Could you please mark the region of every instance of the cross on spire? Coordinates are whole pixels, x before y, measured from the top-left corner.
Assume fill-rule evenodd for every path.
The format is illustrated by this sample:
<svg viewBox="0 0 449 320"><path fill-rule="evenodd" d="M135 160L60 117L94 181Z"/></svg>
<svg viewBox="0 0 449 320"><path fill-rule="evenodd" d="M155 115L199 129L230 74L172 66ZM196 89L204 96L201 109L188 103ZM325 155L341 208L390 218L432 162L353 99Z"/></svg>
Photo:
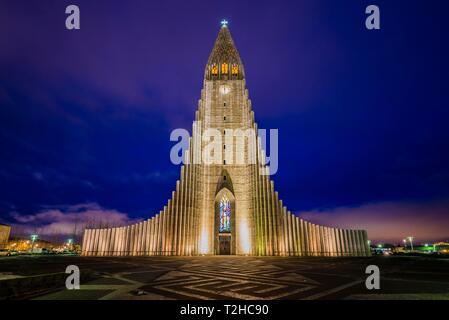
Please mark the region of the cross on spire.
<svg viewBox="0 0 449 320"><path fill-rule="evenodd" d="M227 27L228 23L229 22L225 19L224 18L221 22L222 27Z"/></svg>

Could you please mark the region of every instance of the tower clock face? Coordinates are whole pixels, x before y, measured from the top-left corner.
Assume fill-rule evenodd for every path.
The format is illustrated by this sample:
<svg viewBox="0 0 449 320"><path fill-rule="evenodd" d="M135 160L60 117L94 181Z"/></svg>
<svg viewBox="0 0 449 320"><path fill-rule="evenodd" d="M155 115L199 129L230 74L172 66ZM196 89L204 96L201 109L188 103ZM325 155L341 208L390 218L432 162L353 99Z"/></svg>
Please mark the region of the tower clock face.
<svg viewBox="0 0 449 320"><path fill-rule="evenodd" d="M224 95L228 94L231 90L230 86L226 85L221 85L220 88L220 93Z"/></svg>

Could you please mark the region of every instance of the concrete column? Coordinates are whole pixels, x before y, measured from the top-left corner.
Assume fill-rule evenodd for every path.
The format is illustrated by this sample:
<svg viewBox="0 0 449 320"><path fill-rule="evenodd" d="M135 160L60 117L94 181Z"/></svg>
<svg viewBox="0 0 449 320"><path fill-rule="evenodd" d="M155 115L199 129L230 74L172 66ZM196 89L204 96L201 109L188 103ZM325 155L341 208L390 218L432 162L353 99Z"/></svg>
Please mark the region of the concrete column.
<svg viewBox="0 0 449 320"><path fill-rule="evenodd" d="M185 202L185 207L184 211L186 223L183 227L184 232L185 244L185 254L188 255L196 254L198 253L197 232L198 227L197 218L197 213L194 209L194 199L192 198L195 185L192 177L194 173L195 166L187 166L185 176L186 174L186 186L184 204Z"/></svg>
<svg viewBox="0 0 449 320"><path fill-rule="evenodd" d="M328 231L330 247L330 256L336 256L336 243L334 235L334 229L330 227L329 226Z"/></svg>
<svg viewBox="0 0 449 320"><path fill-rule="evenodd" d="M365 255L367 256L371 256L371 251L370 246L368 242L368 237L367 232L368 231L364 230L362 231L363 235L365 250Z"/></svg>
<svg viewBox="0 0 449 320"><path fill-rule="evenodd" d="M185 255L184 252L184 241L183 226L185 225L184 212L184 191L183 172L181 172L181 179L179 182L179 187L177 203L177 215L178 219L177 226L177 255ZM183 171L183 169L180 170Z"/></svg>
<svg viewBox="0 0 449 320"><path fill-rule="evenodd" d="M172 198L168 200L168 214L167 212L168 218L168 228L169 240L168 251L168 255L173 255L174 241L174 236L173 232L174 222L173 205L174 203L172 199L176 196L174 192L172 192Z"/></svg>
<svg viewBox="0 0 449 320"><path fill-rule="evenodd" d="M128 233L129 251L129 256L134 256L135 250L134 251L135 239L135 224L131 225L130 225Z"/></svg>
<svg viewBox="0 0 449 320"><path fill-rule="evenodd" d="M334 245L335 247L335 256L340 256L341 249L340 244L338 229L337 228L333 228Z"/></svg>
<svg viewBox="0 0 449 320"><path fill-rule="evenodd" d="M307 221L308 235L309 242L310 252L309 252L311 256L314 256L315 249L314 238L314 228L312 223L308 222Z"/></svg>
<svg viewBox="0 0 449 320"><path fill-rule="evenodd" d="M307 221L303 220L302 219L304 234L305 253L306 256L310 256L311 251L310 242L310 237L309 224Z"/></svg>
<svg viewBox="0 0 449 320"><path fill-rule="evenodd" d="M315 224L311 223L309 223L311 240L312 256L316 256L317 255L317 251L316 234L316 229Z"/></svg>
<svg viewBox="0 0 449 320"><path fill-rule="evenodd" d="M157 213L151 220L151 234L150 249L150 253L151 255L155 255L156 253L156 248L157 230Z"/></svg>
<svg viewBox="0 0 449 320"><path fill-rule="evenodd" d="M360 243L361 243L359 238L359 234L358 230L353 230L355 246L355 254L356 256L360 256L361 254L361 248Z"/></svg>
<svg viewBox="0 0 449 320"><path fill-rule="evenodd" d="M128 251L129 249L128 234L129 230L129 226L125 226L124 228L123 226L123 251L122 255L124 256L128 256L129 255Z"/></svg>
<svg viewBox="0 0 449 320"><path fill-rule="evenodd" d="M260 177L261 181L262 191L261 197L262 211L262 224L263 230L262 234L263 248L262 246L263 254L264 256L269 254L268 253L269 234L268 225L268 217L266 199L267 190L265 180L266 182L265 176L261 175ZM260 169L263 170L263 168Z"/></svg>
<svg viewBox="0 0 449 320"><path fill-rule="evenodd" d="M166 255L167 253L167 240L168 236L167 229L167 206L164 206L164 207L162 215L162 225L161 244L161 255Z"/></svg>
<svg viewBox="0 0 449 320"><path fill-rule="evenodd" d="M141 243L140 254L141 256L145 256L146 254L147 246L146 248L147 238L147 220L144 220L142 223L142 228L141 226L142 232L140 242Z"/></svg>
<svg viewBox="0 0 449 320"><path fill-rule="evenodd" d="M158 251L157 255L162 255L163 251L163 211L162 209L159 213L158 218L158 224L157 243L157 251Z"/></svg>
<svg viewBox="0 0 449 320"><path fill-rule="evenodd" d="M319 225L315 225L316 232L315 232L317 247L317 256L322 256L323 254L322 237L321 230L321 226Z"/></svg>
<svg viewBox="0 0 449 320"><path fill-rule="evenodd" d="M115 241L114 235L115 237L115 228L109 228L108 241L108 245L107 254L108 256L112 256L113 254L113 247L115 242L114 239Z"/></svg>
<svg viewBox="0 0 449 320"><path fill-rule="evenodd" d="M159 230L159 213L153 218L154 222L154 228L153 243L152 247L153 253L153 255L158 255L159 249L159 241L158 243L159 238L158 238L160 233Z"/></svg>
<svg viewBox="0 0 449 320"><path fill-rule="evenodd" d="M89 246L90 234L90 229L86 229L84 230L83 239L83 255L86 256L88 255Z"/></svg>
<svg viewBox="0 0 449 320"><path fill-rule="evenodd" d="M296 235L295 223L295 219L294 215L290 212L289 213L289 218L291 231L292 245L292 255L295 256L297 251L297 245L296 238L295 233Z"/></svg>
<svg viewBox="0 0 449 320"><path fill-rule="evenodd" d="M117 227L113 227L111 231L111 238L110 255L112 256L116 256L117 248L117 235L118 229Z"/></svg>
<svg viewBox="0 0 449 320"><path fill-rule="evenodd" d="M122 256L124 251L123 244L124 246L124 227L119 227L118 230L118 250L117 254L118 256Z"/></svg>
<svg viewBox="0 0 449 320"><path fill-rule="evenodd" d="M120 234L120 228L118 227L115 228L115 233L114 238L115 238L113 251L114 251L113 255L116 256L120 255L119 254L119 250L120 240L119 238Z"/></svg>
<svg viewBox="0 0 449 320"><path fill-rule="evenodd" d="M351 230L351 234L353 243L353 255L356 256L358 255L358 247L357 234L355 230Z"/></svg>
<svg viewBox="0 0 449 320"><path fill-rule="evenodd" d="M152 218L146 220L146 230L145 235L146 233L145 240L145 255L150 255L150 251L151 235L151 224Z"/></svg>
<svg viewBox="0 0 449 320"><path fill-rule="evenodd" d="M358 230L359 245L360 249L360 256L366 256L365 247L365 243L364 239L363 230Z"/></svg>
<svg viewBox="0 0 449 320"><path fill-rule="evenodd" d="M279 246L278 244L279 250L279 255L281 256L285 255L285 237L283 224L284 224L283 220L283 216L282 207L283 207L282 200L278 199L280 198L278 196L277 206L276 210L278 222L278 238Z"/></svg>
<svg viewBox="0 0 449 320"><path fill-rule="evenodd" d="M83 233L82 244L82 254L84 257L86 250L86 245L87 239L86 235L86 231L85 229Z"/></svg>
<svg viewBox="0 0 449 320"><path fill-rule="evenodd" d="M188 247L189 245L187 237L187 231L186 227L189 223L187 213L187 199L186 201L187 193L187 179L185 167L183 166L181 169L181 176L183 177L181 181L181 216L180 233L181 241L180 245L181 249L180 254L184 256L188 254Z"/></svg>
<svg viewBox="0 0 449 320"><path fill-rule="evenodd" d="M137 254L137 240L138 228L138 224L133 224L132 227L132 232L131 236L132 246L131 248L132 252L132 256L136 256Z"/></svg>
<svg viewBox="0 0 449 320"><path fill-rule="evenodd" d="M300 250L300 255L303 256L305 255L305 248L304 231L304 224L302 219L300 218L298 218L298 228L299 232Z"/></svg>
<svg viewBox="0 0 449 320"><path fill-rule="evenodd" d="M273 226L273 255L279 255L280 250L279 241L279 215L277 211L278 195L278 194L274 189L274 183L275 182L271 181L271 190L272 188L271 197L271 207Z"/></svg>
<svg viewBox="0 0 449 320"><path fill-rule="evenodd" d="M352 230L349 229L345 231L347 231L347 235L349 252L349 256L353 256L354 254L354 245L353 241Z"/></svg>
<svg viewBox="0 0 449 320"><path fill-rule="evenodd" d="M140 222L138 225L138 231L136 240L137 244L137 254L135 255L141 256L143 252L142 244L142 240L144 236L143 229L144 222Z"/></svg>
<svg viewBox="0 0 449 320"><path fill-rule="evenodd" d="M298 223L297 225L298 218L293 214L292 213L292 218L294 233L294 238L295 248L294 253L295 251L295 256L298 256L300 253L300 245L299 234Z"/></svg>
<svg viewBox="0 0 449 320"><path fill-rule="evenodd" d="M107 243L106 255L108 256L112 256L113 254L114 236L114 229L116 228L110 228L108 229L107 240L108 238Z"/></svg>
<svg viewBox="0 0 449 320"><path fill-rule="evenodd" d="M108 241L108 230L110 229L102 229L102 246L101 250L102 252L102 256L106 256L107 247Z"/></svg>
<svg viewBox="0 0 449 320"><path fill-rule="evenodd" d="M261 246L262 248L261 233L262 233L261 228L261 212L260 197L259 168L259 164L257 161L255 167L254 165L255 171L254 179L255 197L255 206L254 210L255 222L255 230L256 228L255 237L255 241L256 255L260 256L261 254L262 256L262 251Z"/></svg>
<svg viewBox="0 0 449 320"><path fill-rule="evenodd" d="M99 243L98 254L99 256L103 256L104 237L104 229L99 229Z"/></svg>
<svg viewBox="0 0 449 320"><path fill-rule="evenodd" d="M344 230L342 229L338 229L338 231L340 242L340 254L341 256L345 256L346 255L346 251L344 235Z"/></svg>
<svg viewBox="0 0 449 320"><path fill-rule="evenodd" d="M289 241L290 245L289 246L289 254L290 256L294 256L295 255L296 247L294 235L294 227L293 216L291 212L289 210L288 213L288 223Z"/></svg>
<svg viewBox="0 0 449 320"><path fill-rule="evenodd" d="M345 248L345 256L349 256L351 253L351 247L348 245L350 244L349 239L349 231L346 229L342 229L343 235L343 240Z"/></svg>
<svg viewBox="0 0 449 320"><path fill-rule="evenodd" d="M326 231L328 242L328 246L329 256L333 256L335 255L334 244L334 238L332 236L332 228L328 227L326 227Z"/></svg>
<svg viewBox="0 0 449 320"><path fill-rule="evenodd" d="M337 228L336 229L336 235L338 243L338 256L344 256L344 248L342 240L341 231L341 229Z"/></svg>
<svg viewBox="0 0 449 320"><path fill-rule="evenodd" d="M288 217L286 211L286 207L282 207L282 212L283 228L284 240L283 238L284 244L284 255L288 256L289 254L288 227L288 220L287 222Z"/></svg>
<svg viewBox="0 0 449 320"><path fill-rule="evenodd" d="M85 229L83 234L83 238L82 255L87 257L89 248L89 243L90 229Z"/></svg>
<svg viewBox="0 0 449 320"><path fill-rule="evenodd" d="M266 193L267 199L266 201L268 218L269 240L269 249L268 253L269 257L274 255L274 225L272 207L272 189L271 182L269 176L266 176L267 190L267 195Z"/></svg>
<svg viewBox="0 0 449 320"><path fill-rule="evenodd" d="M121 246L120 235L121 229L120 227L116 227L115 235L114 256L119 256L120 254L120 244Z"/></svg>
<svg viewBox="0 0 449 320"><path fill-rule="evenodd" d="M325 256L327 255L326 250L327 249L325 245L325 240L324 227L322 226L318 226L319 234L320 252L320 256Z"/></svg>

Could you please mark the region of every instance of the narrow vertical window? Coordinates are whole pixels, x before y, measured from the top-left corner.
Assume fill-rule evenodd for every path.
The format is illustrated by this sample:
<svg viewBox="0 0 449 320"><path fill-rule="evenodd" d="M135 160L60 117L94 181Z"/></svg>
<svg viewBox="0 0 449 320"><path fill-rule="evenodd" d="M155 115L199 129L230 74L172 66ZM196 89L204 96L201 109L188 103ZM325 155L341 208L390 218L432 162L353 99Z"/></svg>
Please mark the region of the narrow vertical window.
<svg viewBox="0 0 449 320"><path fill-rule="evenodd" d="M233 63L231 70L231 74L234 75L238 75L238 65L234 64Z"/></svg>
<svg viewBox="0 0 449 320"><path fill-rule="evenodd" d="M218 75L218 69L217 65L213 64L215 65L212 65L211 70L211 74L214 75Z"/></svg>
<svg viewBox="0 0 449 320"><path fill-rule="evenodd" d="M231 205L230 201L226 195L223 195L223 196L220 201L219 210L219 218L220 222L219 227L219 232L222 233L227 233L231 231L231 226L230 222L231 218Z"/></svg>
<svg viewBox="0 0 449 320"><path fill-rule="evenodd" d="M228 74L228 65L227 63L223 63L221 66L221 73L224 74Z"/></svg>

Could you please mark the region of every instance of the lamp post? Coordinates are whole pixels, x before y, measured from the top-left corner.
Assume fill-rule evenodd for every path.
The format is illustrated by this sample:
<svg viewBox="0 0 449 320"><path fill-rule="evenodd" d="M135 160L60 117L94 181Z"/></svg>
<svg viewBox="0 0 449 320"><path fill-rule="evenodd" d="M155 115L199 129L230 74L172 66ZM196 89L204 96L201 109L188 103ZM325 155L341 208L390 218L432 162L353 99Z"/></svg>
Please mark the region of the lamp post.
<svg viewBox="0 0 449 320"><path fill-rule="evenodd" d="M73 238L72 240L71 238L67 240L67 245L68 245L70 250L73 250Z"/></svg>
<svg viewBox="0 0 449 320"><path fill-rule="evenodd" d="M408 250L407 249L406 239L403 239L404 247L404 251Z"/></svg>
<svg viewBox="0 0 449 320"><path fill-rule="evenodd" d="M31 237L32 244L31 245L31 250L35 249L34 248L34 244L37 239L38 239L38 235L36 234L32 234Z"/></svg>
<svg viewBox="0 0 449 320"><path fill-rule="evenodd" d="M413 251L413 242L412 242L414 238L415 237L409 236L408 239L410 242L411 247L411 251Z"/></svg>

